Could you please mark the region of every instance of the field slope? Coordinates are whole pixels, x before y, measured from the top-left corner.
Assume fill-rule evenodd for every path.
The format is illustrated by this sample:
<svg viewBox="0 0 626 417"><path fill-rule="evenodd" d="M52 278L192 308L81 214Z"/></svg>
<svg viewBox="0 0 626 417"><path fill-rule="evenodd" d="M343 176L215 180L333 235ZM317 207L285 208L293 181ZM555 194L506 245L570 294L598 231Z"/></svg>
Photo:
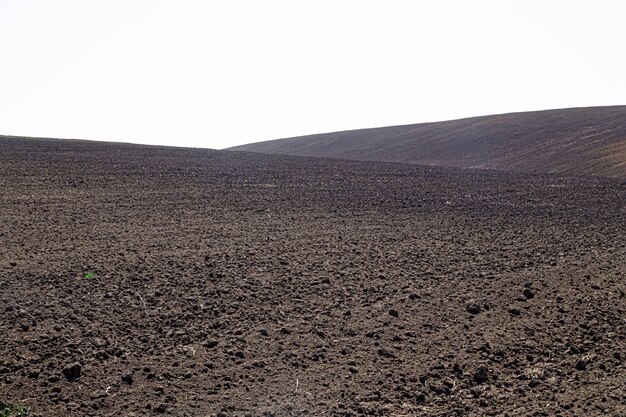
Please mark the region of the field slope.
<svg viewBox="0 0 626 417"><path fill-rule="evenodd" d="M495 115L440 122L346 131L259 142L235 147L230 149L263 153L337 158L356 160L397 162L470 168L481 168L539 173L565 173L575 175L589 175L626 177L626 106L579 108Z"/></svg>
<svg viewBox="0 0 626 417"><path fill-rule="evenodd" d="M624 380L626 373L626 184L622 179L531 174L220 151L42 139L0 138L0 402L30 406L32 417L185 416L189 417L298 416L626 416Z"/></svg>

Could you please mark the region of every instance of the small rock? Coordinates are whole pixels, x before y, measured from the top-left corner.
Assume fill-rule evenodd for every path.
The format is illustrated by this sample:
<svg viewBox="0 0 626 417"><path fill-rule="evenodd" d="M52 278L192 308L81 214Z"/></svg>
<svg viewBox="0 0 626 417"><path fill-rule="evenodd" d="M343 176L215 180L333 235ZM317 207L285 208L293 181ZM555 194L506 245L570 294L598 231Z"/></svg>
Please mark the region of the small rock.
<svg viewBox="0 0 626 417"><path fill-rule="evenodd" d="M204 342L204 347L209 348L213 348L215 347L220 343L216 340L212 340L205 343Z"/></svg>
<svg viewBox="0 0 626 417"><path fill-rule="evenodd" d="M82 367L79 363L76 363L69 365L62 370L63 373L67 380L71 382L76 380L76 379L80 378L82 369Z"/></svg>
<svg viewBox="0 0 626 417"><path fill-rule="evenodd" d="M586 370L587 366L587 362L585 360L581 359L577 361L575 367L576 369L582 371Z"/></svg>
<svg viewBox="0 0 626 417"><path fill-rule="evenodd" d="M488 381L489 377L488 374L488 370L487 366L483 365L480 365L477 369L474 375L474 381L479 384L481 384Z"/></svg>
<svg viewBox="0 0 626 417"><path fill-rule="evenodd" d="M57 375L52 375L48 377L48 382L54 383L59 381L60 379L61 378Z"/></svg>
<svg viewBox="0 0 626 417"><path fill-rule="evenodd" d="M24 331L28 331L30 327L29 326L28 324L24 323L23 322L20 326L21 330Z"/></svg>
<svg viewBox="0 0 626 417"><path fill-rule="evenodd" d="M479 304L475 303L469 303L466 308L469 313L474 315L480 313L481 309Z"/></svg>
<svg viewBox="0 0 626 417"><path fill-rule="evenodd" d="M390 316L395 317L397 318L399 315L398 311L394 309L390 309L388 313Z"/></svg>
<svg viewBox="0 0 626 417"><path fill-rule="evenodd" d="M529 288L525 288L523 292L523 294L526 299L530 299L534 298L534 292L533 290Z"/></svg>
<svg viewBox="0 0 626 417"><path fill-rule="evenodd" d="M291 331L284 327L280 329L280 333L285 335L289 335L291 332Z"/></svg>
<svg viewBox="0 0 626 417"><path fill-rule="evenodd" d="M154 410L156 413L160 413L162 414L166 412L167 408L167 404L163 403L159 404Z"/></svg>
<svg viewBox="0 0 626 417"><path fill-rule="evenodd" d="M348 369L349 372L353 374L354 374L358 373L358 369L356 367L352 366L351 365Z"/></svg>

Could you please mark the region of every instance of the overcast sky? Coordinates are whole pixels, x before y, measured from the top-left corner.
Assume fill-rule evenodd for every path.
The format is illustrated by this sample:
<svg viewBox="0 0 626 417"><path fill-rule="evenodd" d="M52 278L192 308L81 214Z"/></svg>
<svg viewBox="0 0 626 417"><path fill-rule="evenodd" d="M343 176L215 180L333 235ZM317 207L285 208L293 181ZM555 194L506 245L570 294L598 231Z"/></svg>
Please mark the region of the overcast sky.
<svg viewBox="0 0 626 417"><path fill-rule="evenodd" d="M626 1L516 1L284 0L243 1L143 0L0 0L0 134L103 140L216 148L275 138L358 128L435 121L487 114L554 108L626 104Z"/></svg>

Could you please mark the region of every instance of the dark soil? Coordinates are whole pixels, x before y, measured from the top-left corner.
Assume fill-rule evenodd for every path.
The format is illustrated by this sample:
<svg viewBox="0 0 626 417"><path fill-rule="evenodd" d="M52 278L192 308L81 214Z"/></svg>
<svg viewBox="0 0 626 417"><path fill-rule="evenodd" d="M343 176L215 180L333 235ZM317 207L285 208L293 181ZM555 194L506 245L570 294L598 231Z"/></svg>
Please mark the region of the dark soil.
<svg viewBox="0 0 626 417"><path fill-rule="evenodd" d="M173 415L180 416L626 416L626 184L623 180L520 174L396 164L352 162L243 153L82 142L2 138L0 148L0 401L30 405L31 415L48 417Z"/></svg>
<svg viewBox="0 0 626 417"><path fill-rule="evenodd" d="M590 175L626 178L626 106L612 106L550 110L485 116L433 123L427 123L327 133L260 142L238 146L230 149L264 153L338 158L352 160L398 162L440 166L493 169L531 173L564 173L570 175Z"/></svg>

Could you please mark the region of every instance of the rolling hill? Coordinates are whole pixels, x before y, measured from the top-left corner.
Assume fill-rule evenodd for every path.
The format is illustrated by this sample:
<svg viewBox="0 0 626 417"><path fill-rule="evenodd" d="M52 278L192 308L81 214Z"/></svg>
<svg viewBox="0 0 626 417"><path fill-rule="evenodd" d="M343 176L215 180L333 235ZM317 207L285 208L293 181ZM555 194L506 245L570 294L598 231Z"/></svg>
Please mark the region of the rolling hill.
<svg viewBox="0 0 626 417"><path fill-rule="evenodd" d="M536 173L561 173L575 175L592 175L625 178L626 174L626 106L612 106L553 110L495 115L439 122L345 131L258 142L230 148L234 150L273 154L321 157L368 161L396 162L469 168L481 168Z"/></svg>

